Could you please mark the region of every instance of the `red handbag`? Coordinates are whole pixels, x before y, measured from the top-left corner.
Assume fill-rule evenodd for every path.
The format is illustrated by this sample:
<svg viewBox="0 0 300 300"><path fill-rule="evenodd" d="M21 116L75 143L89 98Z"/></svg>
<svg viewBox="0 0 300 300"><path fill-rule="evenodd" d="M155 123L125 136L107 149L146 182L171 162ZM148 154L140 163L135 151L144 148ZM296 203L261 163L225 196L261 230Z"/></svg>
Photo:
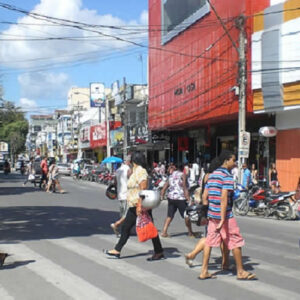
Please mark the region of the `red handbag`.
<svg viewBox="0 0 300 300"><path fill-rule="evenodd" d="M138 239L140 242L144 242L150 239L152 239L158 236L158 232L157 229L153 223L151 218L147 211L146 210L142 210L142 214L141 212L140 216L137 216L136 223L136 230L138 238Z"/></svg>

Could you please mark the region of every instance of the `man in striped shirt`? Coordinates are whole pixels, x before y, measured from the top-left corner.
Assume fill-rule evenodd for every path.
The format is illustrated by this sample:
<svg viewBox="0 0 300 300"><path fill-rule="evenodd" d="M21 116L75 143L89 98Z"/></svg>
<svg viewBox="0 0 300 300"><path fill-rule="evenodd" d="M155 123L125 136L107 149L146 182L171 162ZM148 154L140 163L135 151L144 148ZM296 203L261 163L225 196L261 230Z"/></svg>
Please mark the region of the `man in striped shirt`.
<svg viewBox="0 0 300 300"><path fill-rule="evenodd" d="M235 165L235 156L231 151L223 150L219 157L220 167L215 170L209 177L203 196L203 204L208 206L208 215L209 221L205 248L204 249L202 270L199 279L203 280L206 279L215 278L215 276L208 273L208 265L212 246L213 247L219 247L223 241L224 247L223 252L223 268L228 267L224 265L228 263L226 259L229 250L232 250L236 264L237 272L237 279L242 280L251 280L256 278L256 275L248 272L244 270L242 262L242 255L241 248L244 244L244 240L241 235L237 224L232 212L232 195L234 187L234 181L230 171Z"/></svg>

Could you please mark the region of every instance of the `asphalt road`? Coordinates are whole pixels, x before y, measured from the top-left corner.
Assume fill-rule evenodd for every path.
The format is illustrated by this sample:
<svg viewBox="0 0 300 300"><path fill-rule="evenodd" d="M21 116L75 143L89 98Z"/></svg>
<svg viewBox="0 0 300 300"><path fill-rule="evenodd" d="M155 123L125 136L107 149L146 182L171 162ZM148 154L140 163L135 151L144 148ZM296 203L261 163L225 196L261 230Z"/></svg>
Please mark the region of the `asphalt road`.
<svg viewBox="0 0 300 300"><path fill-rule="evenodd" d="M109 200L104 195L105 187L95 183L85 182L76 182L71 178L62 178L62 185L67 194L48 194L34 187L29 183L23 188L22 183L23 178L18 173L5 176L0 172L0 249L11 254L0 271L0 299L20 299L25 300L60 299L173 299L300 299L300 276L299 221L282 221L253 217L238 217L238 222L246 242L243 252L243 259L246 269L257 274L259 280L250 282L237 281L234 272L224 273L220 272L220 253L218 249L213 250L210 262L210 272L217 272L217 279L202 281L197 280L201 267L202 254L197 257L194 267L190 268L185 264L183 255L192 249L198 240L187 236L183 221L177 214L170 227L171 238L161 239L167 260L147 263L146 258L152 255L152 242L139 243L133 235L122 251L122 259L106 259L101 250L113 248L117 240L109 226L118 216L118 202ZM153 211L156 226L161 229L166 213L166 201ZM204 227L195 227L195 231L202 232ZM232 267L234 262L231 257Z"/></svg>

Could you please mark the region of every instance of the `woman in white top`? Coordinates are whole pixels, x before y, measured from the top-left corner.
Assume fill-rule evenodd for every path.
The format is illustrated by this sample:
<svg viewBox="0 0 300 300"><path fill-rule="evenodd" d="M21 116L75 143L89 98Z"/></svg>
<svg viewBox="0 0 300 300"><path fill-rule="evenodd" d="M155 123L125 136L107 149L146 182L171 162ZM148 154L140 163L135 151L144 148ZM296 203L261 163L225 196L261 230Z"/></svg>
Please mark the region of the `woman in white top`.
<svg viewBox="0 0 300 300"><path fill-rule="evenodd" d="M188 230L188 235L192 237L195 235L192 231L191 223L188 217L184 215L185 210L190 200L186 182L187 175L183 172L182 166L179 166L179 169L174 170L169 177L168 181L165 184L161 192L162 200L166 191L168 188L168 196L167 194L168 202L168 211L167 215L161 235L161 237L169 237L167 231L170 224L173 219L175 214L177 210L179 210L181 217L185 219L185 224Z"/></svg>

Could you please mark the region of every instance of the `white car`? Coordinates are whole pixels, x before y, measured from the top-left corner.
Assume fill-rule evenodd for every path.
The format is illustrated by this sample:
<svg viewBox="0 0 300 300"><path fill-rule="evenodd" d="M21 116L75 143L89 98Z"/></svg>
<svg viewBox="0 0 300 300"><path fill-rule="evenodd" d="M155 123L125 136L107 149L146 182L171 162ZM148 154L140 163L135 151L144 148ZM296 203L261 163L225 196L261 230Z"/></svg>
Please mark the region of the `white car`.
<svg viewBox="0 0 300 300"><path fill-rule="evenodd" d="M59 174L64 175L71 176L72 172L71 167L71 165L67 163L57 163L58 170Z"/></svg>

